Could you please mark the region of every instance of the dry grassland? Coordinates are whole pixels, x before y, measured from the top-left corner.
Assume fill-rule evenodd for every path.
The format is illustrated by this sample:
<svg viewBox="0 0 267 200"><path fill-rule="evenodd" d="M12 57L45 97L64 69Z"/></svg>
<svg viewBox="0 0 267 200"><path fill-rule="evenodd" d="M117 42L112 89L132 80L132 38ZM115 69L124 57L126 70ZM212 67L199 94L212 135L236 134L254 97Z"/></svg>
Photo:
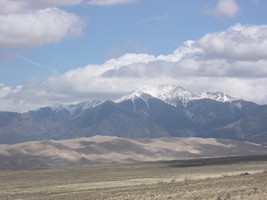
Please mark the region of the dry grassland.
<svg viewBox="0 0 267 200"><path fill-rule="evenodd" d="M212 199L218 200L227 199L245 199L262 200L267 199L267 161L246 161L238 163L216 164L195 162L181 165L174 162L141 163L137 164L123 164L97 165L74 167L68 167L53 169L28 170L8 171L0 171L0 200L7 200L23 199L32 200L38 199L43 200L53 199L60 200L83 200L123 200L127 199L132 200L138 199L142 200L189 199L201 199L205 200Z"/></svg>

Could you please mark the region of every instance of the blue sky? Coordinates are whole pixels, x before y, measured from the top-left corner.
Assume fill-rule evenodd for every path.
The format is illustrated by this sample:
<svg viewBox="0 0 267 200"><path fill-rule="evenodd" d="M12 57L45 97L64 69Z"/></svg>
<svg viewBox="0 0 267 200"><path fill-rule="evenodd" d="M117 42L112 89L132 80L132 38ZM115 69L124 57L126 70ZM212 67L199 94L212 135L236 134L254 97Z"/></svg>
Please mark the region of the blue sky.
<svg viewBox="0 0 267 200"><path fill-rule="evenodd" d="M222 90L238 98L242 98L260 103L267 103L267 93L265 89L267 73L267 1L263 0L123 0L42 0L38 1L30 0L21 1L17 0L0 0L0 77L0 110L16 110L20 111L57 103L71 103L96 98L114 98L119 94L126 93L144 84L178 84L194 91L215 91Z"/></svg>

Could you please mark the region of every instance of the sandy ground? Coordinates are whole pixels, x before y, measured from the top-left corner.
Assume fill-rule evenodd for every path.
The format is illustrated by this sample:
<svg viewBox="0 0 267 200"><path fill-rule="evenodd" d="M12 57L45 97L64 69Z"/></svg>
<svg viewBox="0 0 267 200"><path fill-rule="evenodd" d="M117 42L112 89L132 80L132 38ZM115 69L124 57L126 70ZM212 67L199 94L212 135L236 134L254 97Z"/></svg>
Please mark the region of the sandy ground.
<svg viewBox="0 0 267 200"><path fill-rule="evenodd" d="M28 199L26 200L41 199L46 200L50 199L63 200L69 199L90 200L92 199L101 200L125 199L134 200L138 199L143 200L157 199L159 200L172 199L251 199L256 200L267 199L267 161L249 162L244 162L232 164L212 164L200 166L195 166L195 162L185 167L181 167L174 162L154 163L94 165L75 167L59 168L36 170L0 171L0 199Z"/></svg>

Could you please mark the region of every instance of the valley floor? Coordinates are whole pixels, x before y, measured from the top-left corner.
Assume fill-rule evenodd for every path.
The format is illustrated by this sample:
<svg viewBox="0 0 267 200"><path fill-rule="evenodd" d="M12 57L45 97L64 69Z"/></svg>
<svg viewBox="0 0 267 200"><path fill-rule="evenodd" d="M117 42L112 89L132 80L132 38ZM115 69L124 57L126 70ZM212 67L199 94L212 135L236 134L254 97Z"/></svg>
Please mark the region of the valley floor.
<svg viewBox="0 0 267 200"><path fill-rule="evenodd" d="M65 200L69 199L90 200L126 200L124 199L134 200L138 199L142 200L159 199L157 200L174 199L213 199L217 200L228 199L248 199L259 200L267 199L267 161L250 161L230 162L228 158L227 164L222 164L224 160L212 163L212 160L205 161L200 160L182 163L174 161L170 162L143 163L125 164L95 165L33 170L0 171L0 199L3 200L25 199L30 200L37 199L46 200L50 199Z"/></svg>

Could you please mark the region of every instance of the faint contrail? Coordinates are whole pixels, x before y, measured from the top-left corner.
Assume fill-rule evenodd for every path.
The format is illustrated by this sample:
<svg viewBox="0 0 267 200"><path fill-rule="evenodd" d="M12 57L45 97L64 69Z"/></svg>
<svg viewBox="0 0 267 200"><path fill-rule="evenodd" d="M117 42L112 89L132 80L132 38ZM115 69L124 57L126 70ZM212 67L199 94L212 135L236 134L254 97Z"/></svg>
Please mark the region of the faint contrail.
<svg viewBox="0 0 267 200"><path fill-rule="evenodd" d="M27 58L19 55L15 56L29 63L34 64L34 65L39 67L40 68L45 69L51 72L55 75L59 74L58 73L58 71L52 68L41 64L28 58Z"/></svg>

